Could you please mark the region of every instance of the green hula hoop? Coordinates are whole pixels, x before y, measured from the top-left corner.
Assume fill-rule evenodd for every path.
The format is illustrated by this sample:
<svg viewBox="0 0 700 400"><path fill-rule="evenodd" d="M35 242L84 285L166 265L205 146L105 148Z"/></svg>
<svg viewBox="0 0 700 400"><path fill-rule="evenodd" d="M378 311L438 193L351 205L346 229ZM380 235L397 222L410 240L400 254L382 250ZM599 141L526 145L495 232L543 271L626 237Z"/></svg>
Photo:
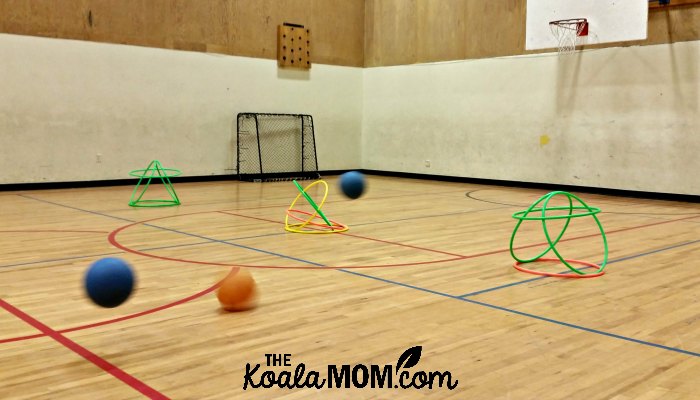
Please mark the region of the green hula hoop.
<svg viewBox="0 0 700 400"><path fill-rule="evenodd" d="M540 259L550 251L554 252L558 259L573 272L579 275L584 275L601 274L607 264L608 258L608 244L606 235L597 214L601 212L600 208L590 206L577 196L567 192L561 191L555 191L541 197L531 205L528 209L514 213L512 217L518 220L510 239L510 255L519 263L528 263L536 261ZM564 235L572 218L592 216L597 224L603 239L604 249L604 259L595 272L588 274L572 266L571 263L564 259L556 247ZM520 227L524 221L541 221L548 247L538 255L527 259L519 258L515 253L513 248L515 237ZM565 219L565 223L558 235L553 240L546 223L548 220ZM550 200L554 197L559 195L567 197L569 205L565 206L548 207ZM555 210L568 210L568 215L562 215L548 216L546 212ZM572 200L576 200L580 205L574 206ZM530 216L531 213L541 213L541 215ZM537 206L542 203L541 207Z"/></svg>
<svg viewBox="0 0 700 400"><path fill-rule="evenodd" d="M305 191L299 184L296 180L293 180L293 182L301 193L314 209L322 218L328 225L332 227L333 226L322 211L319 208L313 200Z"/></svg>

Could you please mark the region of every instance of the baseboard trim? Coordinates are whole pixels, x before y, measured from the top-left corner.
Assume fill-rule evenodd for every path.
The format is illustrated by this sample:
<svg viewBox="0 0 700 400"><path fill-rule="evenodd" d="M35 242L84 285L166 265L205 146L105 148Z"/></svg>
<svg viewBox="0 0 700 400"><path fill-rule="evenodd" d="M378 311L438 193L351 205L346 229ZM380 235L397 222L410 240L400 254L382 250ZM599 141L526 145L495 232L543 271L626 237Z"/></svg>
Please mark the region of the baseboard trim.
<svg viewBox="0 0 700 400"><path fill-rule="evenodd" d="M453 176L412 173L364 169L357 169L362 173L370 175L429 180L469 183L484 185L538 189L552 191L556 190L573 191L584 193L673 201L700 203L700 196L696 195L628 190L611 188L569 185L564 185L549 183L528 182ZM24 183L0 184L0 191L20 191L99 187L136 185L137 178L126 179L85 181ZM173 184L191 182L239 181L237 174L227 175L184 176L171 179ZM323 176L340 175L350 170L327 170L318 172Z"/></svg>
<svg viewBox="0 0 700 400"><path fill-rule="evenodd" d="M500 186L537 189L551 191L560 190L564 191L616 196L639 198L696 203L700 203L700 196L696 195L669 193L627 190L623 189L558 184L487 179L479 178L436 175L375 170L360 170L367 175L388 176L415 179L422 179L453 182L469 183L493 186Z"/></svg>

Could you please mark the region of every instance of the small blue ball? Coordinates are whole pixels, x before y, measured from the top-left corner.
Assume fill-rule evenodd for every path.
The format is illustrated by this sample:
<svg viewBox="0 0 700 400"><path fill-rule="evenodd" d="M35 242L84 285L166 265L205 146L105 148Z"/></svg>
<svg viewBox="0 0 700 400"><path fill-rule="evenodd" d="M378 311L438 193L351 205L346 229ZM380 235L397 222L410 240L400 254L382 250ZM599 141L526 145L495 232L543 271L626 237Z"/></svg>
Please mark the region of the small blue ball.
<svg viewBox="0 0 700 400"><path fill-rule="evenodd" d="M131 294L133 290L135 278L131 267L123 260L116 258L103 258L92 264L85 275L84 283L88 297L96 304L102 307L109 308L117 307L127 300Z"/></svg>
<svg viewBox="0 0 700 400"><path fill-rule="evenodd" d="M340 188L344 195L351 199L357 199L364 193L366 184L365 183L365 178L363 174L359 172L355 171L351 171L345 173L341 175L340 180Z"/></svg>

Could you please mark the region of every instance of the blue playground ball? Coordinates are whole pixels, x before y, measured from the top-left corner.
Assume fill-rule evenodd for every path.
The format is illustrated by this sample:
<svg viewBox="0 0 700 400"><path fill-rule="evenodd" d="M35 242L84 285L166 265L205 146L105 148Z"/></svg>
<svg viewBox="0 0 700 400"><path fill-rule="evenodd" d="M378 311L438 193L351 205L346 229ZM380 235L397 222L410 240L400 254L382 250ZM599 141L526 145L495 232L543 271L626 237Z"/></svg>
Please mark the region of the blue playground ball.
<svg viewBox="0 0 700 400"><path fill-rule="evenodd" d="M365 189L366 184L364 175L362 173L355 171L350 171L342 174L339 181L341 190L345 196L351 199L356 199L360 197L363 193Z"/></svg>
<svg viewBox="0 0 700 400"><path fill-rule="evenodd" d="M131 267L123 260L116 258L103 258L92 264L85 275L85 287L88 297L96 304L102 307L109 308L117 307L127 300L131 294L133 290L135 278Z"/></svg>

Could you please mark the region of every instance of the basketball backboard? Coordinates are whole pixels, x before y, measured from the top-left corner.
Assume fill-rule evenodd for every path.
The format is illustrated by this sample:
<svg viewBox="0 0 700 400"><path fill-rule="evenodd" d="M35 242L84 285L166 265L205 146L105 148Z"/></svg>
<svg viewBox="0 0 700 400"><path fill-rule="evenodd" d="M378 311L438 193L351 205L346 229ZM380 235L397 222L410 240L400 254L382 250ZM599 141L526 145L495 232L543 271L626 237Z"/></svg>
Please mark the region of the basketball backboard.
<svg viewBox="0 0 700 400"><path fill-rule="evenodd" d="M526 50L557 48L557 41L550 30L549 21L579 18L586 18L588 22L588 35L582 38L581 44L592 44L641 40L646 39L647 35L648 7L648 0L527 0L526 37Z"/></svg>

